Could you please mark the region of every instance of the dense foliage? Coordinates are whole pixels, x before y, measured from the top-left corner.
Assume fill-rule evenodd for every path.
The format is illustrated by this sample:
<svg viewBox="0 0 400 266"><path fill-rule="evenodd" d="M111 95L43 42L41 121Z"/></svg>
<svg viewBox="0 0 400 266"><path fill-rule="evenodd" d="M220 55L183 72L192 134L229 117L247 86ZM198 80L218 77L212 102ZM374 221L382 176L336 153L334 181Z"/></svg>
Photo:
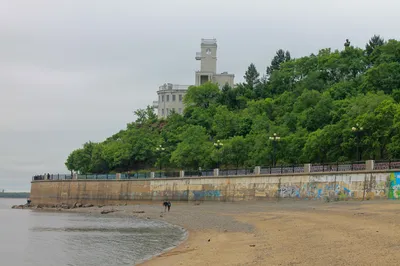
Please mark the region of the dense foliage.
<svg viewBox="0 0 400 266"><path fill-rule="evenodd" d="M273 145L269 137L276 133L280 138L276 151L277 164L295 164L309 162L322 162L353 161L357 159L356 150L358 145L361 159L383 159L400 158L400 42L395 40L385 41L378 36L373 36L364 49L354 47L347 42L342 50L321 49L318 53L293 60L288 51L279 50L262 78L253 63L250 65L244 76L245 82L232 88L226 85L220 89L217 85L209 83L199 86L190 87L184 99L186 107L183 116L175 113L164 120L159 120L150 107L136 112L138 119L119 132L100 143L89 142L69 155L66 164L68 169L87 173L118 172L162 167L191 169L215 167L219 163L224 167L239 167L271 164ZM362 129L357 136L352 129L357 123ZM219 140L224 144L221 149L217 149L213 143Z"/></svg>

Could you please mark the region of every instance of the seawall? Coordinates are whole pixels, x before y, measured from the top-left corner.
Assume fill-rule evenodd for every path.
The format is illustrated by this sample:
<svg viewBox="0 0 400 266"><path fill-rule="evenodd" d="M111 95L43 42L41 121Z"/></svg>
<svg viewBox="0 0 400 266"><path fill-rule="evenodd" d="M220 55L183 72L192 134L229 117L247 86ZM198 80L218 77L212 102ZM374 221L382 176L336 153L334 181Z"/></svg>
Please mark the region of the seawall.
<svg viewBox="0 0 400 266"><path fill-rule="evenodd" d="M220 177L172 178L164 179L108 180L53 180L31 181L31 196L32 204L58 204L62 203L71 204L78 202L84 204L88 203L105 205L120 204L133 204L139 201L161 201L167 199L173 201L230 201L253 200L264 200L284 198L305 199L337 199L341 200L350 199L375 199L398 198L397 190L398 186L396 182L397 175L392 171L354 171L350 172L338 172L322 173L269 175Z"/></svg>

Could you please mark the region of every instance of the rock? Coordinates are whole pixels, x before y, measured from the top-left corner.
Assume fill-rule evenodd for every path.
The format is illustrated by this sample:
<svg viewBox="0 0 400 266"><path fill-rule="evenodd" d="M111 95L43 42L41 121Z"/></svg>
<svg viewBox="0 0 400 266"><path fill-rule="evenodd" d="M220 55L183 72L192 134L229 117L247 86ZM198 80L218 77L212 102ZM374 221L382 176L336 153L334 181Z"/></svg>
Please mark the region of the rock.
<svg viewBox="0 0 400 266"><path fill-rule="evenodd" d="M131 213L145 213L145 211L134 211Z"/></svg>
<svg viewBox="0 0 400 266"><path fill-rule="evenodd" d="M163 217L162 213L160 216L161 217Z"/></svg>
<svg viewBox="0 0 400 266"><path fill-rule="evenodd" d="M116 211L114 210L103 210L102 209L101 214L106 214L111 213Z"/></svg>
<svg viewBox="0 0 400 266"><path fill-rule="evenodd" d="M62 204L60 207L60 208L65 209L70 209L70 206L67 204Z"/></svg>
<svg viewBox="0 0 400 266"><path fill-rule="evenodd" d="M82 206L85 208L93 207L95 205L91 204L86 204Z"/></svg>
<svg viewBox="0 0 400 266"><path fill-rule="evenodd" d="M102 205L98 205L98 208L102 208L104 206Z"/></svg>
<svg viewBox="0 0 400 266"><path fill-rule="evenodd" d="M248 245L251 247L255 247L257 245L252 244L254 245Z"/></svg>

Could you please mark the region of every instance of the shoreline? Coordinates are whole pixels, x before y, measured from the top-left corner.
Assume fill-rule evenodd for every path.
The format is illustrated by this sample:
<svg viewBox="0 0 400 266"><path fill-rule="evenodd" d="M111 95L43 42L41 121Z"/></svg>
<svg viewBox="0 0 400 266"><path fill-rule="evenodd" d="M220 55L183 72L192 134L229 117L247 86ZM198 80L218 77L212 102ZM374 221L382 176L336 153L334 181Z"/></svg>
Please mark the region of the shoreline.
<svg viewBox="0 0 400 266"><path fill-rule="evenodd" d="M291 265L342 265L346 264L361 265L392 264L400 260L398 241L400 234L395 221L400 216L400 201L379 200L375 201L357 201L335 202L282 200L278 202L206 202L199 204L173 202L171 212L164 213L161 204L143 204L120 206L111 206L70 209L65 212L88 213L98 214L103 210L114 210L114 212L102 215L131 216L146 219L154 219L183 228L188 234L179 244L136 264L141 266L154 265Z"/></svg>

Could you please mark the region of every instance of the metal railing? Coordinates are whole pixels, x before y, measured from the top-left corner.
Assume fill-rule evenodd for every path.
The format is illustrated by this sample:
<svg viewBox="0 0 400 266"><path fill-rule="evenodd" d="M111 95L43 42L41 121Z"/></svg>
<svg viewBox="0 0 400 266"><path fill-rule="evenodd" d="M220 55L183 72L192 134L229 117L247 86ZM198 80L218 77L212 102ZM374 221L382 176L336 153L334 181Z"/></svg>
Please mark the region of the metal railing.
<svg viewBox="0 0 400 266"><path fill-rule="evenodd" d="M276 174L295 173L304 173L304 165L285 165L287 166L282 165L280 166L273 166L275 167L269 166L261 167L260 172L260 174Z"/></svg>
<svg viewBox="0 0 400 266"><path fill-rule="evenodd" d="M72 175L68 174L49 174L45 175L36 175L32 177L33 182L34 181L39 180L70 180L72 179Z"/></svg>
<svg viewBox="0 0 400 266"><path fill-rule="evenodd" d="M400 160L396 160L394 161L388 160L390 161L375 161L374 165L374 169L377 170L387 170L396 169L400 169Z"/></svg>
<svg viewBox="0 0 400 266"><path fill-rule="evenodd" d="M313 173L332 172L355 171L363 171L367 169L367 161L362 161L360 162L343 162L315 164L310 164L310 172ZM139 171L119 174L121 180L132 179L161 178L177 178L181 177L181 173L178 171L158 171L154 172L146 171ZM264 175L271 175L297 173L306 173L305 165L281 165L279 166L264 166L259 168L259 174ZM257 174L255 168L238 168L236 169L219 169L218 176L232 176L253 175ZM374 161L373 170L387 170L400 169L400 160L390 161ZM118 174L77 174L76 179L93 180L116 180ZM69 174L48 174L44 175L36 175L32 177L32 181L49 180L71 180L73 177ZM184 170L184 177L214 177L214 169L202 169L200 170Z"/></svg>
<svg viewBox="0 0 400 266"><path fill-rule="evenodd" d="M311 167L310 172L327 172L348 171L356 171L365 170L366 168L366 164L367 163L364 161L359 162L337 163L316 164L312 164Z"/></svg>
<svg viewBox="0 0 400 266"><path fill-rule="evenodd" d="M120 175L120 179L124 179L122 180L129 179L137 179L150 178L151 176L151 172L131 172L129 173L123 173Z"/></svg>
<svg viewBox="0 0 400 266"><path fill-rule="evenodd" d="M78 174L77 177L77 179L94 180L111 180L116 179L116 174Z"/></svg>
<svg viewBox="0 0 400 266"><path fill-rule="evenodd" d="M222 176L226 176L249 175L254 174L254 168L245 168L243 169L220 169L219 171L219 175Z"/></svg>
<svg viewBox="0 0 400 266"><path fill-rule="evenodd" d="M204 170L192 170L184 171L185 178L186 177L200 177L204 176L205 177L210 176L214 176L214 170L212 169L208 169Z"/></svg>

